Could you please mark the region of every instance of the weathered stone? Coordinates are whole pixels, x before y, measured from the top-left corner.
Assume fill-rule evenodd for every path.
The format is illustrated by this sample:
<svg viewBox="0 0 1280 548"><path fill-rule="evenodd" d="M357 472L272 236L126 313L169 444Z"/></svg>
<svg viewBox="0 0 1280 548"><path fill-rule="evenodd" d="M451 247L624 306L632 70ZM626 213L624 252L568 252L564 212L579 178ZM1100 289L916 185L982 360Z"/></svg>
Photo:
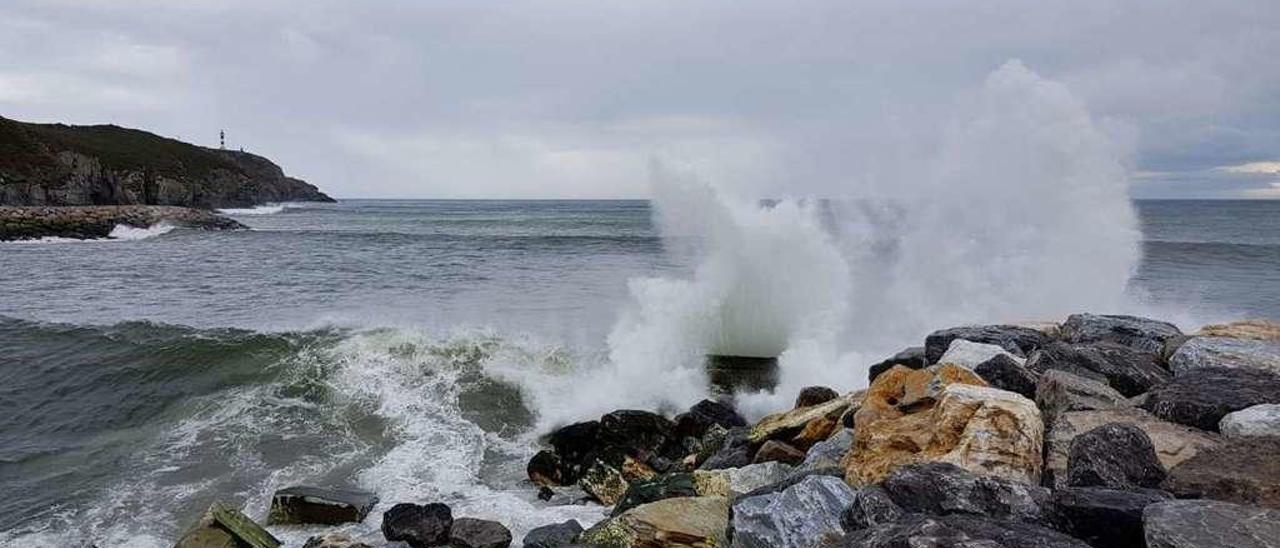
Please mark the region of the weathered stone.
<svg viewBox="0 0 1280 548"><path fill-rule="evenodd" d="M563 484L572 483L585 467L589 465L598 448L598 434L600 426L599 421L588 421L568 425L556 430L547 436L547 441L554 449L555 454L564 462L574 468L572 476L566 478Z"/></svg>
<svg viewBox="0 0 1280 548"><path fill-rule="evenodd" d="M854 421L857 428L885 419L892 419L933 407L940 396L942 389L951 384L958 383L985 386L985 382L970 370L951 364L938 364L924 369L913 370L902 367L894 367L877 378L866 391L859 407L854 413Z"/></svg>
<svg viewBox="0 0 1280 548"><path fill-rule="evenodd" d="M834 390L825 386L809 386L801 389L794 404L794 408L808 407L820 404L838 398L840 394Z"/></svg>
<svg viewBox="0 0 1280 548"><path fill-rule="evenodd" d="M1099 343L1070 345L1061 343L1053 343L1045 346L1028 360L1027 366L1035 371L1062 370L1084 377L1102 381L1126 396L1131 396L1145 392L1153 386L1167 381L1173 376L1158 364L1158 354L1143 352L1116 343L1098 342Z"/></svg>
<svg viewBox="0 0 1280 548"><path fill-rule="evenodd" d="M674 420L676 436L702 438L711 426L717 425L725 429L746 426L746 421L730 406L717 401L704 399L693 406L686 412L676 416Z"/></svg>
<svg viewBox="0 0 1280 548"><path fill-rule="evenodd" d="M793 470L785 479L757 488L742 494L739 498L756 496L777 493L789 488L801 482L810 477L817 476L826 476L841 479L843 478L843 470L837 467L804 471Z"/></svg>
<svg viewBox="0 0 1280 548"><path fill-rule="evenodd" d="M177 543L175 548L219 548L228 544L237 548L278 548L282 543L259 525L236 509L216 501L211 505L197 522Z"/></svg>
<svg viewBox="0 0 1280 548"><path fill-rule="evenodd" d="M1076 363L1077 361L1086 359L1070 345L1054 341L1030 354L1025 366L1030 370L1040 375L1052 370L1059 370L1104 384L1109 385L1108 379L1103 375Z"/></svg>
<svg viewBox="0 0 1280 548"><path fill-rule="evenodd" d="M1171 323L1134 316L1120 315L1075 314L1068 317L1062 328L1062 338L1069 343L1084 343L1111 342L1126 346L1140 351L1158 354L1166 341L1182 335L1181 331Z"/></svg>
<svg viewBox="0 0 1280 548"><path fill-rule="evenodd" d="M1280 438L1259 437L1229 440L1220 447L1201 452L1171 469L1162 487L1180 498L1207 498L1238 503L1280 508Z"/></svg>
<svg viewBox="0 0 1280 548"><path fill-rule="evenodd" d="M1048 528L1022 522L997 520L981 516L958 514L941 516L912 515L895 522L850 532L838 546L849 548L1089 548L1084 542Z"/></svg>
<svg viewBox="0 0 1280 548"><path fill-rule="evenodd" d="M652 455L661 454L663 449L673 438L675 424L659 414L640 410L618 410L605 415L601 418L597 439L600 447L619 448L632 455Z"/></svg>
<svg viewBox="0 0 1280 548"><path fill-rule="evenodd" d="M535 454L530 460L526 467L526 471L529 478L534 484L541 486L565 485L575 482L578 474L573 467L567 466L557 454L551 451L543 450Z"/></svg>
<svg viewBox="0 0 1280 548"><path fill-rule="evenodd" d="M523 548L558 548L572 545L584 529L576 520L569 520L561 523L542 526L532 529L523 539Z"/></svg>
<svg viewBox="0 0 1280 548"><path fill-rule="evenodd" d="M1128 405L1126 398L1106 384L1072 374L1062 370L1048 370L1041 375L1036 387L1035 401L1044 414L1047 421L1051 421L1058 415L1065 412L1074 411L1109 409Z"/></svg>
<svg viewBox="0 0 1280 548"><path fill-rule="evenodd" d="M1249 368L1221 368L1216 367L1194 369L1179 375L1173 380L1152 390L1142 407L1163 419L1209 431L1216 431L1222 418L1229 413L1264 403L1280 403L1280 376L1262 370Z"/></svg>
<svg viewBox="0 0 1280 548"><path fill-rule="evenodd" d="M278 490L273 494L268 524L328 524L332 525L350 522L362 522L379 498L371 492L348 489L326 489L300 486Z"/></svg>
<svg viewBox="0 0 1280 548"><path fill-rule="evenodd" d="M1143 519L1146 548L1280 548L1280 511L1208 500L1175 500L1151 504L1144 509Z"/></svg>
<svg viewBox="0 0 1280 548"><path fill-rule="evenodd" d="M619 470L624 480L629 483L640 481L645 481L654 478L658 473L648 465L635 459L628 455L623 457L623 461Z"/></svg>
<svg viewBox="0 0 1280 548"><path fill-rule="evenodd" d="M696 488L693 474L685 473L671 473L648 480L630 484L622 498L614 507L612 515L619 515L628 510L640 505L668 498L697 496L699 494ZM729 495L728 489L714 494L723 495ZM695 472L695 474L704 474L707 472Z"/></svg>
<svg viewBox="0 0 1280 548"><path fill-rule="evenodd" d="M727 546L726 531L728 527L730 506L725 497L680 497L666 499L638 506L618 516L604 520L580 534L578 544L609 548L629 548L639 546L670 547L694 547L705 548Z"/></svg>
<svg viewBox="0 0 1280 548"><path fill-rule="evenodd" d="M770 440L762 444L753 459L753 463L778 462L793 466L800 464L804 459L806 453L784 442L776 440Z"/></svg>
<svg viewBox="0 0 1280 548"><path fill-rule="evenodd" d="M597 461L584 472L578 483L584 491L606 506L613 506L623 497L629 485L620 470L601 461Z"/></svg>
<svg viewBox="0 0 1280 548"><path fill-rule="evenodd" d="M797 471L807 471L840 466L845 454L847 454L853 442L853 430L845 428L836 433L827 439L812 446L806 454L804 461L798 466Z"/></svg>
<svg viewBox="0 0 1280 548"><path fill-rule="evenodd" d="M693 472L693 481L697 494L701 496L722 496L731 498L770 484L784 480L793 473L793 467L779 462L765 462L741 467L709 471L700 470Z"/></svg>
<svg viewBox="0 0 1280 548"><path fill-rule="evenodd" d="M1241 339L1221 337L1193 337L1183 344L1170 358L1169 364L1174 373L1180 375L1196 369L1208 367L1243 368L1259 369L1275 374L1280 374L1280 340L1270 339Z"/></svg>
<svg viewBox="0 0 1280 548"><path fill-rule="evenodd" d="M710 455L706 457L700 465L698 469L711 470L742 467L750 464L754 454L754 450L748 439L748 430L744 428L734 428L725 433L723 439L717 441L704 439L704 450L711 451ZM709 438L715 430L714 427L708 434Z"/></svg>
<svg viewBox="0 0 1280 548"><path fill-rule="evenodd" d="M733 505L732 519L733 531L732 546L747 548L806 548L832 543L842 536L840 516L845 507L853 502L854 491L839 478L827 476L811 476L780 492L739 499Z"/></svg>
<svg viewBox="0 0 1280 548"><path fill-rule="evenodd" d="M1046 508L1050 494L1049 490L1042 487L995 477L978 476L953 464L945 463L921 463L900 467L887 477L880 486L893 502L905 512L944 515L955 513L982 515L993 518L1048 525L1050 520Z"/></svg>
<svg viewBox="0 0 1280 548"><path fill-rule="evenodd" d="M998 345L973 342L959 338L952 340L946 352L939 358L938 363L949 363L961 366L971 370L975 369L978 365L997 356L1004 356L1020 365L1025 365L1025 358L1013 354Z"/></svg>
<svg viewBox="0 0 1280 548"><path fill-rule="evenodd" d="M893 356L869 367L868 380L869 384L875 381L878 376L896 365L900 365L909 369L921 369L927 366L924 347L911 347L901 351Z"/></svg>
<svg viewBox="0 0 1280 548"><path fill-rule="evenodd" d="M815 444L825 440L833 434L838 429L838 424L837 419L829 417L821 417L808 422L802 430L786 443L802 452L806 451Z"/></svg>
<svg viewBox="0 0 1280 548"><path fill-rule="evenodd" d="M931 364L937 363L956 338L973 342L997 345L1018 356L1025 356L1047 343L1049 339L1044 333L1030 328L1012 325L987 325L983 326L968 326L952 328L933 332L926 337L925 345L926 363Z"/></svg>
<svg viewBox="0 0 1280 548"><path fill-rule="evenodd" d="M855 486L877 482L901 465L926 461L949 462L976 473L1032 483L1039 482L1041 470L1041 444L1043 440L1043 426L1038 409L1030 400L1011 392L966 384L948 384L942 390L936 405L927 407L915 406L912 413L895 416L885 413L873 420L865 421L859 411L854 444L843 462L847 481ZM894 373L892 369L882 379Z"/></svg>
<svg viewBox="0 0 1280 548"><path fill-rule="evenodd" d="M896 522L904 518L906 512L896 504L884 489L878 486L869 486L856 492L853 502L841 513L841 525L845 530L850 532Z"/></svg>
<svg viewBox="0 0 1280 548"><path fill-rule="evenodd" d="M1130 424L1110 423L1076 436L1071 443L1068 456L1067 475L1067 485L1075 487L1100 487L1118 489L1151 488L1157 487L1167 474L1158 461L1152 441L1141 428Z"/></svg>
<svg viewBox="0 0 1280 548"><path fill-rule="evenodd" d="M512 543L512 536L509 530L503 525L495 521L471 518L459 518L454 521L449 533L449 541L454 548L507 548Z"/></svg>
<svg viewBox="0 0 1280 548"><path fill-rule="evenodd" d="M1207 325L1201 328L1195 335L1210 337L1226 337L1238 339L1269 340L1280 340L1280 323L1267 320L1254 319L1238 321L1225 324Z"/></svg>
<svg viewBox="0 0 1280 548"><path fill-rule="evenodd" d="M333 532L320 536L314 536L309 538L302 547L304 548L372 548L368 543L358 542L348 535L341 532Z"/></svg>
<svg viewBox="0 0 1280 548"><path fill-rule="evenodd" d="M1130 491L1089 487L1057 489L1052 495L1052 513L1055 517L1056 528L1088 543L1096 548L1123 548L1140 547L1144 545L1143 510L1149 505L1172 499L1168 493L1154 490Z"/></svg>
<svg viewBox="0 0 1280 548"><path fill-rule="evenodd" d="M974 368L974 372L993 387L1017 393L1029 399L1035 399L1038 376L1009 354L1002 353L980 363Z"/></svg>
<svg viewBox="0 0 1280 548"><path fill-rule="evenodd" d="M420 505L409 503L399 503L383 514L381 529L386 540L407 542L412 548L422 548L442 545L449 542L450 530L454 521L451 510L447 505L439 503Z"/></svg>
<svg viewBox="0 0 1280 548"><path fill-rule="evenodd" d="M816 419L824 417L838 419L845 410L860 400L860 392L834 399L818 405L796 409L767 416L757 423L748 434L747 439L751 444L758 444L773 439L787 439L799 432L810 422Z"/></svg>
<svg viewBox="0 0 1280 548"><path fill-rule="evenodd" d="M1280 437L1280 404L1260 404L1227 414L1219 423L1219 430L1225 437L1234 438L1267 436Z"/></svg>
<svg viewBox="0 0 1280 548"><path fill-rule="evenodd" d="M1046 456L1045 485L1058 488L1066 485L1069 450L1073 439L1078 435L1109 423L1121 423L1134 425L1143 430L1151 441L1161 464L1166 470L1190 458L1200 451L1215 447L1221 443L1221 438L1217 435L1181 425L1161 420L1140 409L1126 407L1103 410L1067 412L1056 417L1049 428L1045 446Z"/></svg>

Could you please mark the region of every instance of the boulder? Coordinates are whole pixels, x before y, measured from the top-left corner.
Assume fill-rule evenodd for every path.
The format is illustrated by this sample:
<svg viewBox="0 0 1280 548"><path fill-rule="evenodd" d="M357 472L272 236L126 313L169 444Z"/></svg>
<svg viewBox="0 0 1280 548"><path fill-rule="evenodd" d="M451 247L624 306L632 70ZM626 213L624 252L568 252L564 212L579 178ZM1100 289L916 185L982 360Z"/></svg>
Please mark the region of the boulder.
<svg viewBox="0 0 1280 548"><path fill-rule="evenodd" d="M453 548L507 548L512 543L512 536L509 530L503 525L495 521L472 518L459 518L454 521L449 534L449 541Z"/></svg>
<svg viewBox="0 0 1280 548"><path fill-rule="evenodd" d="M938 362L954 340L961 339L973 342L997 345L1017 356L1025 356L1047 343L1050 339L1043 332L1030 328L1012 325L987 325L983 326L965 326L936 331L928 335L925 342L925 353L926 363L933 364Z"/></svg>
<svg viewBox="0 0 1280 548"><path fill-rule="evenodd" d="M825 440L833 434L839 426L837 418L825 417L819 417L806 424L803 429L789 440L787 444L803 452L807 450L817 443Z"/></svg>
<svg viewBox="0 0 1280 548"><path fill-rule="evenodd" d="M859 486L877 482L901 465L926 461L949 462L978 474L996 476L1035 484L1040 480L1043 430L1040 414L1034 403L1015 393L981 386L954 383L944 386L935 405L911 404L908 414L896 409L898 416L886 411L865 421L861 410L856 418L855 441L843 463L848 483ZM876 381L893 381L894 369Z"/></svg>
<svg viewBox="0 0 1280 548"><path fill-rule="evenodd" d="M1053 369L1047 371L1039 377L1035 392L1035 402L1045 415L1046 420L1051 421L1059 414L1072 411L1099 410L1127 406L1128 402L1124 396L1104 383L1078 376L1062 370Z"/></svg>
<svg viewBox="0 0 1280 548"><path fill-rule="evenodd" d="M778 462L792 466L800 464L804 459L806 453L784 442L776 440L770 440L763 443L754 456L753 463Z"/></svg>
<svg viewBox="0 0 1280 548"><path fill-rule="evenodd" d="M351 489L329 489L299 486L277 490L273 495L267 524L326 524L333 525L350 522L362 522L379 499L374 493Z"/></svg>
<svg viewBox="0 0 1280 548"><path fill-rule="evenodd" d="M993 477L978 476L953 464L943 463L921 463L900 467L887 477L879 486L903 512L939 515L958 513L980 515L1003 520L1013 520L1044 525L1051 523L1046 508L1051 492L1044 487Z"/></svg>
<svg viewBox="0 0 1280 548"><path fill-rule="evenodd" d="M759 488L784 480L793 473L793 467L779 462L765 462L741 467L710 471L701 470L693 472L692 476L696 493L701 496L720 496L732 498Z"/></svg>
<svg viewBox="0 0 1280 548"><path fill-rule="evenodd" d="M1040 375L1052 370L1058 370L1063 371L1104 384L1110 385L1108 379L1103 375L1080 365L1076 362L1083 359L1072 346L1059 342L1052 342L1029 355L1026 364L1028 369Z"/></svg>
<svg viewBox="0 0 1280 548"><path fill-rule="evenodd" d="M544 486L568 485L576 481L579 474L575 466L566 465L556 453L548 450L541 450L532 457L525 468L529 478L535 485Z"/></svg>
<svg viewBox="0 0 1280 548"><path fill-rule="evenodd" d="M880 374L888 370L896 365L900 365L909 369L921 369L927 366L924 347L911 347L901 351L893 356L869 367L868 378L868 384L872 383Z"/></svg>
<svg viewBox="0 0 1280 548"><path fill-rule="evenodd" d="M223 547L246 548L279 548L282 543L259 525L239 511L220 502L215 502L206 511L192 528L179 539L174 548L219 548Z"/></svg>
<svg viewBox="0 0 1280 548"><path fill-rule="evenodd" d="M706 365L707 376L712 393L729 397L738 392L772 390L776 387L778 376L778 363L776 357L741 356L727 355L708 355Z"/></svg>
<svg viewBox="0 0 1280 548"><path fill-rule="evenodd" d="M420 505L409 503L399 503L383 514L381 529L386 540L407 542L412 548L439 546L449 542L450 529L454 521L451 510L447 505L439 503Z"/></svg>
<svg viewBox="0 0 1280 548"><path fill-rule="evenodd" d="M1075 487L1100 487L1116 489L1155 488L1164 480L1166 474L1157 457L1152 441L1140 427L1131 424L1111 423L1093 429L1075 437L1070 444L1067 468L1067 485Z"/></svg>
<svg viewBox="0 0 1280 548"><path fill-rule="evenodd" d="M1072 487L1054 491L1051 500L1052 513L1055 517L1055 528L1087 542L1095 548L1119 548L1142 547L1144 542L1143 513L1146 506L1172 499L1168 493L1155 490L1129 491L1090 487Z"/></svg>
<svg viewBox="0 0 1280 548"><path fill-rule="evenodd" d="M814 406L835 399L839 397L839 393L829 387L821 386L811 386L801 389L797 397L794 407L797 408Z"/></svg>
<svg viewBox="0 0 1280 548"><path fill-rule="evenodd" d="M997 356L1004 356L1020 365L1024 365L1026 360L1024 357L1016 356L998 345L973 342L960 338L952 340L946 352L939 358L938 363L949 363L962 366L972 370L980 364Z"/></svg>
<svg viewBox="0 0 1280 548"><path fill-rule="evenodd" d="M1219 447L1201 452L1171 469L1162 487L1180 498L1204 498L1276 508L1280 508L1280 438L1257 437L1229 440Z"/></svg>
<svg viewBox="0 0 1280 548"><path fill-rule="evenodd" d="M1007 353L1002 353L978 364L974 368L974 372L991 386L997 388L1017 393L1029 399L1034 399L1037 385L1038 377L1035 373L1025 367L1024 362L1020 362Z"/></svg>
<svg viewBox="0 0 1280 548"><path fill-rule="evenodd" d="M1267 320L1243 320L1226 324L1208 325L1204 326L1194 335L1210 337L1226 337L1238 339L1269 340L1280 340L1280 323Z"/></svg>
<svg viewBox="0 0 1280 548"><path fill-rule="evenodd" d="M698 469L711 470L741 467L750 464L755 453L754 449L748 439L748 430L744 428L736 428L725 431L721 438L716 440L716 428L713 427L703 439L703 449L709 453L702 461Z"/></svg>
<svg viewBox="0 0 1280 548"><path fill-rule="evenodd" d="M611 515L615 516L637 506L668 498L697 496L699 494L695 486L694 475L687 473L671 473L645 481L631 483L619 502L615 505ZM728 489L716 494L728 495ZM705 472L694 472L696 474Z"/></svg>
<svg viewBox="0 0 1280 548"><path fill-rule="evenodd" d="M879 420L896 418L931 407L936 403L944 387L956 383L986 386L985 382L970 370L953 364L939 364L915 371L904 367L895 367L881 375L868 388L853 416L855 427L869 425Z"/></svg>
<svg viewBox="0 0 1280 548"><path fill-rule="evenodd" d="M848 452L853 440L853 430L846 428L841 428L838 432L821 442L814 444L808 451L802 463L798 466L797 471L807 471L835 467L839 467L844 457Z"/></svg>
<svg viewBox="0 0 1280 548"><path fill-rule="evenodd" d="M1194 369L1179 375L1173 380L1152 390L1141 407L1163 419L1209 431L1216 431L1222 418L1232 412L1265 403L1280 403L1280 376L1262 370L1247 368L1224 368L1215 367Z"/></svg>
<svg viewBox="0 0 1280 548"><path fill-rule="evenodd" d="M708 399L704 399L693 406L686 412L678 415L674 418L676 436L683 437L702 438L711 426L716 425L725 429L746 426L746 421L730 406L724 403Z"/></svg>
<svg viewBox="0 0 1280 548"><path fill-rule="evenodd" d="M1104 425L1112 423L1130 424L1142 429L1151 441L1161 465L1167 470L1193 456L1198 452L1218 446L1222 439L1217 435L1181 425L1161 420L1140 409L1130 408L1115 408L1106 410L1064 412L1054 419L1048 431L1045 447L1046 456L1045 485L1056 488L1065 486L1070 446L1076 436Z"/></svg>
<svg viewBox="0 0 1280 548"><path fill-rule="evenodd" d="M772 439L782 440L790 438L803 430L811 421L824 417L838 420L843 413L861 399L861 391L837 398L814 406L799 408L785 412L769 415L760 420L748 433L747 441L752 444L759 444Z"/></svg>
<svg viewBox="0 0 1280 548"><path fill-rule="evenodd" d="M1004 521L976 515L951 514L942 516L911 515L893 523L883 524L849 533L839 546L850 548L1088 548L1089 544L1046 527L1015 521Z"/></svg>
<svg viewBox="0 0 1280 548"><path fill-rule="evenodd" d="M584 529L577 520L569 520L561 523L546 525L532 529L523 539L523 548L558 548L572 545Z"/></svg>
<svg viewBox="0 0 1280 548"><path fill-rule="evenodd" d="M1167 340L1181 336L1182 332L1174 324L1151 319L1125 315L1074 314L1068 317L1061 330L1062 339L1070 343L1086 343L1109 342L1127 346L1133 349L1158 355Z"/></svg>
<svg viewBox="0 0 1280 548"><path fill-rule="evenodd" d="M1208 500L1175 500L1151 504L1143 510L1143 523L1147 548L1276 548L1280 542L1280 511Z"/></svg>
<svg viewBox="0 0 1280 548"><path fill-rule="evenodd" d="M841 524L847 533L886 524L890 524L901 520L907 515L905 511L897 505L884 489L878 486L872 486L856 491L853 502L841 513Z"/></svg>
<svg viewBox="0 0 1280 548"><path fill-rule="evenodd" d="M332 532L321 536L312 536L304 543L303 548L373 548L368 544L356 541L346 534L341 532Z"/></svg>
<svg viewBox="0 0 1280 548"><path fill-rule="evenodd" d="M613 506L622 498L629 486L627 481L620 470L601 461L597 461L584 472L578 483L582 490L606 506Z"/></svg>
<svg viewBox="0 0 1280 548"><path fill-rule="evenodd" d="M669 442L673 441L675 426L673 422L659 414L640 410L617 410L601 417L597 440L599 447L619 449L628 454L640 457L643 461L650 455L660 455Z"/></svg>
<svg viewBox="0 0 1280 548"><path fill-rule="evenodd" d="M588 421L568 425L558 429L547 436L547 443L553 447L555 455L574 469L570 477L565 477L565 485L574 482L583 469L591 463L592 459L598 448L598 435L600 427L600 421Z"/></svg>
<svg viewBox="0 0 1280 548"><path fill-rule="evenodd" d="M741 498L734 503L732 514L733 546L747 548L808 548L832 543L842 536L840 517L843 510L852 503L855 491L837 477L816 475L810 476L780 492Z"/></svg>
<svg viewBox="0 0 1280 548"><path fill-rule="evenodd" d="M1045 346L1028 360L1027 367L1039 372L1057 369L1104 382L1126 396L1133 396L1147 391L1153 386L1167 381L1173 376L1158 364L1158 354L1137 351L1129 347L1113 343L1099 342L1100 343L1071 345L1062 343L1053 343Z"/></svg>
<svg viewBox="0 0 1280 548"><path fill-rule="evenodd" d="M618 516L607 519L585 531L578 537L578 544L609 548L628 548L636 546L695 547L727 546L726 531L728 527L730 507L727 499L723 497L681 497L665 499L635 507Z"/></svg>
<svg viewBox="0 0 1280 548"><path fill-rule="evenodd" d="M1280 374L1280 340L1272 339L1241 339L1222 337L1193 337L1186 342L1170 357L1169 364L1174 373L1180 375L1192 370L1208 367L1244 368L1260 369L1275 374Z"/></svg>
<svg viewBox="0 0 1280 548"><path fill-rule="evenodd" d="M1219 423L1219 430L1226 438L1256 437L1263 436L1280 437L1280 404L1260 404L1227 414Z"/></svg>

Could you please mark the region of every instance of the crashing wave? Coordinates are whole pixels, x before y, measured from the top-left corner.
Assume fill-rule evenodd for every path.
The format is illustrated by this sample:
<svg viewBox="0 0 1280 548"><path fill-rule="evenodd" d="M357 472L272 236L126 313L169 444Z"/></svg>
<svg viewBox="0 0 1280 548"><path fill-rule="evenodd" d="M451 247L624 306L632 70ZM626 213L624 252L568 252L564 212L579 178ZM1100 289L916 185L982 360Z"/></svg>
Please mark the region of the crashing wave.
<svg viewBox="0 0 1280 548"><path fill-rule="evenodd" d="M229 208L217 209L218 213L234 216L259 215L268 215L282 213L288 206L285 204L268 204L266 205L260 205L249 208Z"/></svg>
<svg viewBox="0 0 1280 548"><path fill-rule="evenodd" d="M42 244L91 243L99 243L129 241L137 241L152 238L166 234L178 228L169 222L161 222L146 228L142 228L121 224L117 224L105 238L94 238L84 239L49 236L33 239L8 241L2 243L23 245Z"/></svg>

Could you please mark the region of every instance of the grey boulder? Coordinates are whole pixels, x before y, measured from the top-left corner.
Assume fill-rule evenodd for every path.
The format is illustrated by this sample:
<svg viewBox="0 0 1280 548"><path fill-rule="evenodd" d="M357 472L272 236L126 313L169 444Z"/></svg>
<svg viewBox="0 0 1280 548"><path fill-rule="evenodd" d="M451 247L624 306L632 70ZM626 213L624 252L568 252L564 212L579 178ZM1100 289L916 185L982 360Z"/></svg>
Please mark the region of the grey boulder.
<svg viewBox="0 0 1280 548"><path fill-rule="evenodd" d="M512 543L512 536L509 530L501 524L494 521L471 518L459 518L454 521L449 534L449 542L456 548L507 548Z"/></svg>
<svg viewBox="0 0 1280 548"><path fill-rule="evenodd" d="M584 529L576 520L569 520L561 523L542 526L531 530L523 539L523 548L557 548L572 545Z"/></svg>
<svg viewBox="0 0 1280 548"><path fill-rule="evenodd" d="M951 345L952 341L959 339L980 343L997 345L1017 356L1022 357L1048 343L1050 338L1042 332L1028 327L1008 325L984 325L980 326L964 326L940 330L927 335L925 343L925 359L927 364L937 363Z"/></svg>
<svg viewBox="0 0 1280 548"><path fill-rule="evenodd" d="M1077 411L1110 409L1129 405L1126 398L1106 384L1061 370L1052 369L1042 373L1036 385L1034 399L1047 421L1052 421L1054 417L1066 412Z"/></svg>
<svg viewBox="0 0 1280 548"><path fill-rule="evenodd" d="M1276 374L1280 374L1280 340L1267 340L1241 339L1225 337L1193 337L1186 342L1170 357L1169 364L1175 374L1180 374L1196 369L1206 367L1251 368L1264 370Z"/></svg>
<svg viewBox="0 0 1280 548"><path fill-rule="evenodd" d="M1166 475L1165 469L1161 466L1150 438L1142 429L1131 424L1111 423L1083 433L1072 440L1069 451L1067 469L1067 485L1075 487L1102 487L1116 489L1151 488L1158 487Z"/></svg>
<svg viewBox="0 0 1280 548"><path fill-rule="evenodd" d="M1260 404L1227 414L1219 423L1219 430L1226 438L1259 437L1280 437L1280 404Z"/></svg>
<svg viewBox="0 0 1280 548"><path fill-rule="evenodd" d="M943 516L929 516L916 514L896 522L877 526L849 533L838 546L852 548L1089 548L1087 543L1046 527L1021 522L1000 520L982 516L962 514L954 514Z"/></svg>
<svg viewBox="0 0 1280 548"><path fill-rule="evenodd" d="M1194 369L1178 376L1173 380L1152 390L1141 406L1162 419L1210 431L1216 431L1221 420L1229 413L1264 403L1280 403L1280 376L1259 369L1210 367Z"/></svg>
<svg viewBox="0 0 1280 548"><path fill-rule="evenodd" d="M961 513L1047 525L1050 521L1045 509L1050 493L1046 488L989 476L979 476L950 463L928 462L902 466L889 475L880 485L891 500L906 512L939 515Z"/></svg>
<svg viewBox="0 0 1280 548"><path fill-rule="evenodd" d="M808 548L837 541L844 533L840 523L841 512L852 503L855 492L840 478L822 475L812 475L781 492L741 498L733 504L732 521L732 546L747 548Z"/></svg>
<svg viewBox="0 0 1280 548"><path fill-rule="evenodd" d="M1084 343L1111 342L1130 347L1136 350L1157 354L1161 352L1166 341L1183 336L1182 332L1174 325L1167 322L1127 315L1098 315L1085 313L1071 315L1062 326L1061 335L1064 340L1071 343Z"/></svg>
<svg viewBox="0 0 1280 548"><path fill-rule="evenodd" d="M1143 511L1149 505L1172 499L1168 493L1156 490L1132 491L1087 487L1083 488L1066 488L1055 491L1052 497L1052 507L1057 529L1087 542L1096 548L1127 548L1143 545L1144 534L1143 525Z"/></svg>
<svg viewBox="0 0 1280 548"><path fill-rule="evenodd" d="M1143 514L1146 548L1280 548L1280 511L1208 500L1175 500L1153 504L1146 507Z"/></svg>

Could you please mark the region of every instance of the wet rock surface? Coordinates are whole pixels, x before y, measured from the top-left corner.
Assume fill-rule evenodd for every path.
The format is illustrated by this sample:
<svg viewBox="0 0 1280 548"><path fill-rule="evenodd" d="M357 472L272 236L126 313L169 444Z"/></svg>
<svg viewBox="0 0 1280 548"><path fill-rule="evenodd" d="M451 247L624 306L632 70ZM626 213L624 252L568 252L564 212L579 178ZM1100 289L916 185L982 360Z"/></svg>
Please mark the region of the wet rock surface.
<svg viewBox="0 0 1280 548"><path fill-rule="evenodd" d="M1049 490L1042 487L999 478L979 476L950 463L923 463L900 467L879 486L895 504L905 512L944 515L956 513L982 515L993 518L1014 520L1030 523L1047 524L1049 520L1045 510L1050 494Z"/></svg>
<svg viewBox="0 0 1280 548"><path fill-rule="evenodd" d="M1022 522L997 520L980 516L954 514L943 516L911 515L900 521L859 530L849 534L838 546L852 548L902 548L906 547L967 548L1088 548L1089 544L1052 529Z"/></svg>
<svg viewBox="0 0 1280 548"><path fill-rule="evenodd" d="M1280 511L1207 500L1177 500L1157 503L1145 507L1143 515L1146 546L1150 548L1275 548L1280 546Z"/></svg>
<svg viewBox="0 0 1280 548"><path fill-rule="evenodd" d="M814 475L780 492L742 498L734 503L732 516L733 546L756 548L806 548L836 542L843 534L839 516L853 501L854 491L838 477Z"/></svg>
<svg viewBox="0 0 1280 548"><path fill-rule="evenodd" d="M1116 489L1155 488L1164 480L1166 473L1158 460L1151 440L1141 428L1130 424L1111 423L1083 433L1072 440L1069 451L1067 469L1067 485L1075 487L1102 487Z"/></svg>
<svg viewBox="0 0 1280 548"><path fill-rule="evenodd" d="M576 520L570 520L560 523L542 526L532 530L523 538L523 548L557 548L572 545L584 529Z"/></svg>
<svg viewBox="0 0 1280 548"><path fill-rule="evenodd" d="M423 505L408 503L401 503L395 505L383 514L383 519L381 529L387 541L403 541L413 548L423 548L442 545L449 542L451 529L454 521L451 509L446 505L438 503Z"/></svg>
<svg viewBox="0 0 1280 548"><path fill-rule="evenodd" d="M502 524L494 521L471 518L457 518L453 523L449 533L449 543L455 548L507 548L512 543L512 536L509 530Z"/></svg>
<svg viewBox="0 0 1280 548"><path fill-rule="evenodd" d="M1098 315L1085 313L1070 315L1062 326L1061 335L1063 340L1070 343L1086 343L1109 342L1127 346L1135 350L1156 354L1160 353L1166 341L1181 336L1182 332L1172 323L1152 319L1126 315Z"/></svg>
<svg viewBox="0 0 1280 548"><path fill-rule="evenodd" d="M1260 404L1280 403L1280 376L1259 369L1210 367L1191 370L1178 376L1171 381L1152 390L1142 407L1160 418L1208 431L1216 431L1219 423L1227 414Z"/></svg>
<svg viewBox="0 0 1280 548"><path fill-rule="evenodd" d="M138 228L146 228L162 223L168 223L182 227L211 230L228 230L247 229L241 223L209 211L173 206L128 205L120 206L15 207L0 206L0 241L31 239L50 237L82 239L98 239L107 238L118 224Z"/></svg>
<svg viewBox="0 0 1280 548"><path fill-rule="evenodd" d="M299 486L278 490L273 494L268 524L339 524L347 522L362 522L379 499L373 492L350 489L333 489Z"/></svg>
<svg viewBox="0 0 1280 548"><path fill-rule="evenodd" d="M1025 364L1016 360L1008 354L1001 354L993 357L976 365L974 372L993 387L1017 393L1029 399L1035 399L1038 377L1034 372L1026 368Z"/></svg>
<svg viewBox="0 0 1280 548"><path fill-rule="evenodd" d="M1096 548L1118 548L1141 547L1144 542L1143 513L1146 506L1172 499L1168 493L1155 490L1129 491L1090 487L1073 487L1056 490L1052 495L1051 506L1056 528L1077 538L1084 540Z"/></svg>
<svg viewBox="0 0 1280 548"><path fill-rule="evenodd" d="M925 359L928 364L938 363L954 340L961 339L972 342L996 345L1017 356L1024 357L1050 341L1049 337L1042 332L1031 328L1012 325L987 325L958 327L936 331L927 336L925 342Z"/></svg>

